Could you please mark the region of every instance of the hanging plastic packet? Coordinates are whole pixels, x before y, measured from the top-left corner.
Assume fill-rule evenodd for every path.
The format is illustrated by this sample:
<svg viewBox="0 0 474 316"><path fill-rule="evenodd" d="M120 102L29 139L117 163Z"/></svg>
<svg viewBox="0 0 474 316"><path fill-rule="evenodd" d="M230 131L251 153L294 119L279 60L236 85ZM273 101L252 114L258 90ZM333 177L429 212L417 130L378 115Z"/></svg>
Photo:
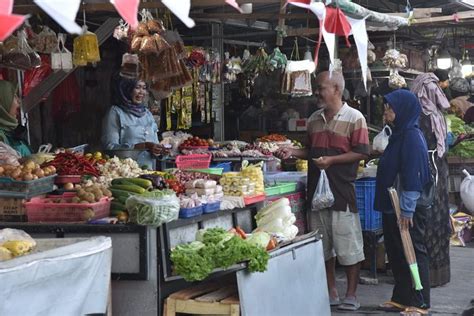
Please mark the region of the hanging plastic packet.
<svg viewBox="0 0 474 316"><path fill-rule="evenodd" d="M61 33L58 34L57 46L55 51L51 53L51 68L54 70L70 70L74 68L73 64L72 55L70 51L65 47L65 41L66 35Z"/></svg>
<svg viewBox="0 0 474 316"><path fill-rule="evenodd" d="M75 38L73 46L74 46L73 59L74 65L79 66L84 66L88 63L95 63L100 61L100 53L98 41L97 36L93 33L87 30L87 26L83 26L83 34Z"/></svg>
<svg viewBox="0 0 474 316"><path fill-rule="evenodd" d="M399 76L398 70L395 69L391 69L391 73L389 77L389 81L388 84L390 88L394 89L398 89L403 88L407 86L407 84L404 78L400 74Z"/></svg>

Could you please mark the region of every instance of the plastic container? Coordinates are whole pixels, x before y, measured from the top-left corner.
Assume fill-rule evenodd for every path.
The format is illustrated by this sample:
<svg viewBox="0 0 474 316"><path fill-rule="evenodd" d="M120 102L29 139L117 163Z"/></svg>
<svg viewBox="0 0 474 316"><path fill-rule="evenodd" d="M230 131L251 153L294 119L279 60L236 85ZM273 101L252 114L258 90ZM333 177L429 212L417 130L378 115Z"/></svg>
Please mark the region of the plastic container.
<svg viewBox="0 0 474 316"><path fill-rule="evenodd" d="M208 169L209 167L212 156L207 154L193 154L191 155L178 155L176 158L176 164L179 169Z"/></svg>
<svg viewBox="0 0 474 316"><path fill-rule="evenodd" d="M376 183L375 179L362 179L355 181L355 183L357 206L361 222L362 230L369 231L376 230L382 228L382 213L374 210L375 184Z"/></svg>
<svg viewBox="0 0 474 316"><path fill-rule="evenodd" d="M257 203L262 202L265 200L266 196L265 194L258 194L260 195L256 195L245 197L244 198L245 205L248 205Z"/></svg>
<svg viewBox="0 0 474 316"><path fill-rule="evenodd" d="M99 202L83 204L79 203L52 203L52 201L61 198L69 201L73 198L68 194L61 197L51 198L33 198L30 202L26 202L25 204L28 222L85 222L91 219L97 219L109 216L110 212L111 200L106 197L102 198Z"/></svg>
<svg viewBox="0 0 474 316"><path fill-rule="evenodd" d="M57 176L55 180L55 183L58 184L62 184L71 183L76 184L81 182L82 176L80 175L63 175L61 176Z"/></svg>
<svg viewBox="0 0 474 316"><path fill-rule="evenodd" d="M232 162L221 162L223 163L211 164L211 168L221 168L223 169L223 173L230 172L232 171Z"/></svg>
<svg viewBox="0 0 474 316"><path fill-rule="evenodd" d="M220 207L221 203L222 202L218 201L217 202L205 204L203 206L203 213L206 214L216 212L220 210Z"/></svg>
<svg viewBox="0 0 474 316"><path fill-rule="evenodd" d="M265 188L265 194L268 196L278 195L283 194L295 192L297 188L297 183L295 182L291 182L287 183L279 183L275 186Z"/></svg>
<svg viewBox="0 0 474 316"><path fill-rule="evenodd" d="M0 197L12 197L16 198L27 199L50 192L54 190L54 182L57 175L53 175L46 177L35 180L29 181L17 181L7 177L0 177Z"/></svg>
<svg viewBox="0 0 474 316"><path fill-rule="evenodd" d="M296 190L305 190L307 182L307 172L266 172L264 175L264 179L265 183L267 183L271 185L275 183L280 183L295 182L297 183Z"/></svg>
<svg viewBox="0 0 474 316"><path fill-rule="evenodd" d="M206 150L209 149L209 146L180 146L180 150L195 150L202 149Z"/></svg>
<svg viewBox="0 0 474 316"><path fill-rule="evenodd" d="M191 208L181 208L179 212L179 218L184 218L184 219L202 215L203 213L203 207L202 205L197 207Z"/></svg>

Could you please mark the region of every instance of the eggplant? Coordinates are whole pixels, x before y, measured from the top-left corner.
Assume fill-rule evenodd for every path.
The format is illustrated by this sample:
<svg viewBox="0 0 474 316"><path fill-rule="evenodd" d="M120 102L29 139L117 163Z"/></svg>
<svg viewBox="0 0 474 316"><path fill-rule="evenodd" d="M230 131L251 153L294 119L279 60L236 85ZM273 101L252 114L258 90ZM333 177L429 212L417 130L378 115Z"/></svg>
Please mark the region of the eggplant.
<svg viewBox="0 0 474 316"><path fill-rule="evenodd" d="M149 174L147 175L141 175L140 178L146 179L151 181L154 188L160 190L162 190L166 188L166 184L162 176L158 175L153 175Z"/></svg>

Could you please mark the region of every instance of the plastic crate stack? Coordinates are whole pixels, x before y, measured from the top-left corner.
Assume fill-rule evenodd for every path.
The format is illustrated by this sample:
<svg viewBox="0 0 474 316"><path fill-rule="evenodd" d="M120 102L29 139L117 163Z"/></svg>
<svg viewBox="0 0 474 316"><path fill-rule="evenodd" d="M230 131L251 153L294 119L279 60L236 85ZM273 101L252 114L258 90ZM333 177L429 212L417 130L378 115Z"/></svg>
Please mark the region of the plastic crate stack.
<svg viewBox="0 0 474 316"><path fill-rule="evenodd" d="M357 206L361 222L362 230L369 231L373 231L382 228L382 213L374 210L375 186L376 180L371 178L364 179L358 180L355 183Z"/></svg>
<svg viewBox="0 0 474 316"><path fill-rule="evenodd" d="M10 178L4 177L0 177L0 221L11 222L23 222L27 221L26 210L24 203L31 198L43 195L54 190L54 185L55 175L29 181L16 181Z"/></svg>

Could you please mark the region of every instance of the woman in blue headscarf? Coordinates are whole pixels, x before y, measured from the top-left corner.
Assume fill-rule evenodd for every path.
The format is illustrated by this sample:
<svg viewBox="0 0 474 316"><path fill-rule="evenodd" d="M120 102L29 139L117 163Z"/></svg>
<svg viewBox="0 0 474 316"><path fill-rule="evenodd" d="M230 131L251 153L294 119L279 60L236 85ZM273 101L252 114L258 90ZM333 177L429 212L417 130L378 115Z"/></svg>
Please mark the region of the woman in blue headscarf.
<svg viewBox="0 0 474 316"><path fill-rule="evenodd" d="M421 106L416 96L408 90L397 90L385 96L385 106L384 121L392 126L392 134L389 139L389 143L379 161L376 182L375 209L383 213L383 226L385 246L395 281L393 292L391 300L380 305L380 309L401 311L409 307L419 309L422 313L426 312L430 305L429 264L429 257L426 249L424 236L428 210L415 207L423 189L431 180L427 145L418 123L421 111ZM421 294L416 292L413 285L409 268L403 251L400 230L409 230L413 243L423 288ZM398 222L388 192L388 188L394 186L398 175L401 184L400 195L401 218Z"/></svg>
<svg viewBox="0 0 474 316"><path fill-rule="evenodd" d="M151 169L154 165L154 160L152 154L159 155L163 152L163 147L159 145L158 134L158 127L151 113L145 106L145 99L147 95L147 87L145 82L140 80L120 77L116 91L116 105L112 106L106 115L103 123L102 144L106 150L135 149L144 151L137 160L140 165L145 165Z"/></svg>

